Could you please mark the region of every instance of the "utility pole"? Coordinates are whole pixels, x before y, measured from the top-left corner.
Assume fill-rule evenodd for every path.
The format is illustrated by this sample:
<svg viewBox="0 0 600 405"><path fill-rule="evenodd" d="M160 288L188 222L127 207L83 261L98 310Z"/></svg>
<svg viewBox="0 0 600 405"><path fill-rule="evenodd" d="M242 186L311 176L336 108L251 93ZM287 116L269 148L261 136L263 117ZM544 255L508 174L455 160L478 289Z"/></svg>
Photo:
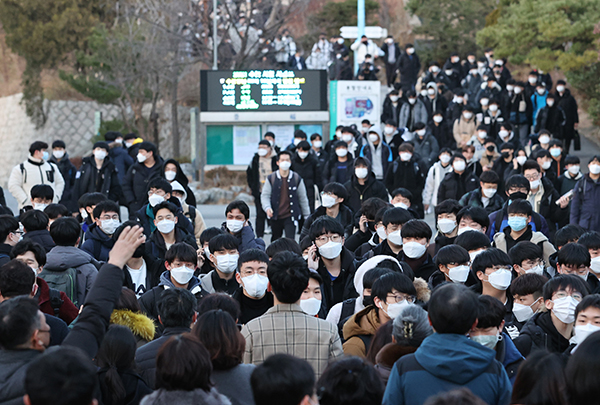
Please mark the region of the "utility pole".
<svg viewBox="0 0 600 405"><path fill-rule="evenodd" d="M357 26L358 30L356 42L360 42L362 36L365 32L365 0L357 0ZM354 57L354 73L356 74L358 71L358 62L356 58L356 51Z"/></svg>
<svg viewBox="0 0 600 405"><path fill-rule="evenodd" d="M213 65L212 70L218 70L218 37L217 33L218 27L217 4L217 0L213 0Z"/></svg>

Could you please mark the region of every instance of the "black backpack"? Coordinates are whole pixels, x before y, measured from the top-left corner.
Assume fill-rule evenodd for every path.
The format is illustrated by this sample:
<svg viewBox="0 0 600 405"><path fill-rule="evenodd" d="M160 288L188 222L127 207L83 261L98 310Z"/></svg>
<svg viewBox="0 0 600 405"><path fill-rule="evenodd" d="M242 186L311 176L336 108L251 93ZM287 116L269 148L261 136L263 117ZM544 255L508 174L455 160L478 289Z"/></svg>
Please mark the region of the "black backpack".
<svg viewBox="0 0 600 405"><path fill-rule="evenodd" d="M343 344L345 340L343 337L343 327L344 325L354 313L355 308L356 298L352 298L343 301L339 320L338 325L338 332Z"/></svg>

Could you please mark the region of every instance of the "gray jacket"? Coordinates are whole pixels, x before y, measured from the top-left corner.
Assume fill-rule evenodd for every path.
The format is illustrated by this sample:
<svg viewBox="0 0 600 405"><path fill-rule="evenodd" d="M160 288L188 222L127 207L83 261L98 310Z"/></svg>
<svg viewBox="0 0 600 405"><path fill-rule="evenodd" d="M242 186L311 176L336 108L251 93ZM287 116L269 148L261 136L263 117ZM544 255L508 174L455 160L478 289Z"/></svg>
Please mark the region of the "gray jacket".
<svg viewBox="0 0 600 405"><path fill-rule="evenodd" d="M421 122L427 124L428 120L428 116L427 109L423 102L418 98L413 108L413 112L411 122L409 122L409 117L411 105L408 103L404 103L401 108L398 121L399 125L397 126L400 128L407 128L412 131L415 123Z"/></svg>
<svg viewBox="0 0 600 405"><path fill-rule="evenodd" d="M249 364L240 364L228 370L213 370L211 376L211 380L214 384L216 389L228 398L232 403L232 405L255 405L252 391L250 383L250 377L255 368L255 365Z"/></svg>
<svg viewBox="0 0 600 405"><path fill-rule="evenodd" d="M5 405L22 405L25 392L24 382L27 368L30 362L34 360L37 356L41 355L41 352L34 350L0 350L0 404Z"/></svg>
<svg viewBox="0 0 600 405"><path fill-rule="evenodd" d="M63 246L55 246L47 255L47 261L45 269L51 271L65 271L70 268L77 269L77 302L83 304L91 287L94 282L98 272L99 262L95 260L92 256L82 250L75 247Z"/></svg>
<svg viewBox="0 0 600 405"><path fill-rule="evenodd" d="M226 397L222 395L213 387L209 392L207 392L201 389L196 389L192 391L168 391L164 389L160 389L143 398L139 405L171 405L175 404L180 405L195 405L199 404L206 405L231 405L231 403Z"/></svg>

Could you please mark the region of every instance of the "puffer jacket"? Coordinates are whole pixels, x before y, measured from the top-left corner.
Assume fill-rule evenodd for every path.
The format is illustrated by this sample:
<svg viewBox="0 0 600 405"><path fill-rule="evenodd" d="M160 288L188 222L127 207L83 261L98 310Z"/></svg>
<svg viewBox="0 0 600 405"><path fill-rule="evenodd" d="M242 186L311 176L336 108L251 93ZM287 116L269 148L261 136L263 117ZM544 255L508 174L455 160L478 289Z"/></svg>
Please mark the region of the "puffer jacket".
<svg viewBox="0 0 600 405"><path fill-rule="evenodd" d="M600 181L593 181L587 173L582 179L578 181L574 188L573 198L571 204L570 223L579 225L588 230L600 232L600 211L596 205L600 199Z"/></svg>
<svg viewBox="0 0 600 405"><path fill-rule="evenodd" d="M153 320L144 314L125 309L114 309L111 315L110 323L124 326L131 330L136 340L137 348L138 348L153 340L155 336L155 326Z"/></svg>
<svg viewBox="0 0 600 405"><path fill-rule="evenodd" d="M185 202L189 205L196 207L197 203L195 196L192 190L188 186L189 182L188 178L183 171L179 162L174 159L169 159L164 162L163 169L160 174L163 178L165 175L165 168L168 164L172 164L176 166L176 176L174 180L170 181L172 183L175 181L179 182L184 188L185 192Z"/></svg>
<svg viewBox="0 0 600 405"><path fill-rule="evenodd" d="M163 172L164 162L159 156L156 156L156 163L150 168L146 167L143 163L135 162L129 169L123 180L122 187L124 201L132 213L140 209L148 200L148 182L155 177L160 177Z"/></svg>
<svg viewBox="0 0 600 405"><path fill-rule="evenodd" d="M461 175L453 171L446 174L438 189L437 201L441 202L448 199L453 199L458 201L463 195L477 189L479 186L479 179L473 174L465 170Z"/></svg>
<svg viewBox="0 0 600 405"><path fill-rule="evenodd" d="M428 122L428 116L427 109L424 103L418 98L414 106L407 103L403 104L401 108L399 117L398 122L398 127L403 128L405 127L409 129L409 131L413 131L415 123L421 122L425 124ZM411 108L412 110L412 116L411 113Z"/></svg>
<svg viewBox="0 0 600 405"><path fill-rule="evenodd" d="M439 160L429 169L425 183L425 187L423 193L423 204L425 205L436 206L438 202L437 198L439 186L446 174L452 171L452 165L449 164L444 168Z"/></svg>
<svg viewBox="0 0 600 405"><path fill-rule="evenodd" d="M433 163L437 158L440 150L439 145L435 137L431 133L428 128L425 135L422 140L418 135L413 139L414 147L414 153L420 155L425 162L428 169Z"/></svg>
<svg viewBox="0 0 600 405"><path fill-rule="evenodd" d="M8 180L8 189L18 202L19 209L23 208L23 206L28 205L30 201L30 192L32 187L36 185L43 184L50 185L54 191L54 196L53 203L58 203L62 196L65 186L65 182L59 168L53 163L35 160L30 156L26 161L13 167Z"/></svg>
<svg viewBox="0 0 600 405"><path fill-rule="evenodd" d="M118 202L122 195L122 191L118 176L118 172L114 163L108 157L104 159L101 169L97 170L94 156L84 158L81 167L77 173L75 182L72 194L74 199L77 200L84 194L94 192L100 192L110 200ZM99 190L96 185L98 181L97 176L101 177L100 182Z"/></svg>
<svg viewBox="0 0 600 405"><path fill-rule="evenodd" d="M201 389L197 389L190 391L168 391L164 389L160 389L143 398L139 405L170 405L174 404L183 405L196 405L200 404L205 405L231 405L230 400L226 397L218 392L215 388L211 388L208 392Z"/></svg>
<svg viewBox="0 0 600 405"><path fill-rule="evenodd" d="M114 245L114 241L111 236L104 233L94 222L88 229L85 235L85 241L81 247L82 250L90 255L97 260L105 262L108 261L109 253Z"/></svg>
<svg viewBox="0 0 600 405"><path fill-rule="evenodd" d="M374 336L381 323L378 313L378 308L374 306L370 305L352 316L345 324L343 328L343 336L345 340L343 346L344 354L365 358L368 350L369 349L361 337L369 339Z"/></svg>
<svg viewBox="0 0 600 405"><path fill-rule="evenodd" d="M474 116L467 120L461 115L453 124L453 136L459 148L467 144L470 139L475 135L478 124L477 120Z"/></svg>

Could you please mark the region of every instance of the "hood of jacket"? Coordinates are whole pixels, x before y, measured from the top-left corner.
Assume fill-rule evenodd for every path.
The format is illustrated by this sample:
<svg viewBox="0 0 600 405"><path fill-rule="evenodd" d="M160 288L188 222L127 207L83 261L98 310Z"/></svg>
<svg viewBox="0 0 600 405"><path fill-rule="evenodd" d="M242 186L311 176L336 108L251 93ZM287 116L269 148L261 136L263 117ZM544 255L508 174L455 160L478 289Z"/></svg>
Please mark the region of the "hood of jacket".
<svg viewBox="0 0 600 405"><path fill-rule="evenodd" d="M92 239L96 240L105 245L112 247L111 242L112 244L112 238L101 230L99 226L95 223L88 228L88 230L86 233L86 239Z"/></svg>
<svg viewBox="0 0 600 405"><path fill-rule="evenodd" d="M350 317L348 321L344 324L343 331L344 340L347 340L354 336L363 335L374 335L381 324L377 311L377 307L370 305ZM369 350L367 347L365 351Z"/></svg>
<svg viewBox="0 0 600 405"><path fill-rule="evenodd" d="M164 389L160 389L145 397L140 403L140 405L174 405L172 404L187 405L199 404L206 405L231 405L230 400L226 397L218 392L215 388L211 388L208 392L201 389L197 389L190 391L182 391L178 390L174 391L168 391Z"/></svg>
<svg viewBox="0 0 600 405"><path fill-rule="evenodd" d="M195 294L201 292L201 282L199 278L193 275L188 284L187 290ZM172 282L170 278L170 272L167 270L161 274L160 279L159 286L164 286L165 289L170 288L176 288Z"/></svg>
<svg viewBox="0 0 600 405"><path fill-rule="evenodd" d="M55 246L47 255L47 261L44 267L45 269L55 271L64 271L70 268L75 268L85 264L92 264L96 261L93 257L83 250L73 247Z"/></svg>
<svg viewBox="0 0 600 405"><path fill-rule="evenodd" d="M362 302L363 294L363 279L366 272L376 267L378 264L384 260L389 260L393 261L401 267L399 261L395 257L384 255L378 255L372 257L361 264L355 273L353 281L356 291L359 295Z"/></svg>
<svg viewBox="0 0 600 405"><path fill-rule="evenodd" d="M114 309L110 318L110 323L125 326L135 335L149 342L153 340L155 335L155 325L152 319L141 313L134 312L126 309Z"/></svg>
<svg viewBox="0 0 600 405"><path fill-rule="evenodd" d="M486 370L495 359L496 352L495 351L469 339L465 335L451 334L443 334L436 333L426 338L415 353L415 358L426 371L438 378L460 385L464 385L480 375Z"/></svg>

